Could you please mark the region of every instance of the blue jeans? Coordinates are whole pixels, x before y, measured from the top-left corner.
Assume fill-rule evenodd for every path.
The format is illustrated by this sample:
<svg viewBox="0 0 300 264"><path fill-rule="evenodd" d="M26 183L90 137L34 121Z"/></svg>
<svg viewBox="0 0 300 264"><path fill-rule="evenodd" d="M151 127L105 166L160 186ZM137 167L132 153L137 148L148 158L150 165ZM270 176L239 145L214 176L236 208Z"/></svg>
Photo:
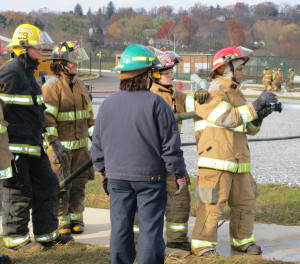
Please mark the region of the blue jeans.
<svg viewBox="0 0 300 264"><path fill-rule="evenodd" d="M136 252L134 242L133 224L134 220L135 212L138 211L138 221L140 230L138 244L138 264L164 264L164 258L165 244L163 238L164 216L167 198L166 185L165 181L160 182L146 181L140 182L108 179L108 190L110 194L111 239L110 246L111 264L132 264L136 257Z"/></svg>

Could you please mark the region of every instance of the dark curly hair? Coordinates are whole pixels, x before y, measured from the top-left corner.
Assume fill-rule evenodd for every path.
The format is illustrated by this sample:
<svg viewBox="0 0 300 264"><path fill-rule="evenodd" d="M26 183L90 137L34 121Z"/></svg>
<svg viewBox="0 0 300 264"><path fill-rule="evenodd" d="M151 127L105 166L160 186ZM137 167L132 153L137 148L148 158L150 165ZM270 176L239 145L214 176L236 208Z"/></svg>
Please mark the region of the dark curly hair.
<svg viewBox="0 0 300 264"><path fill-rule="evenodd" d="M148 73L147 71L135 77L126 79L122 79L120 82L120 90L127 91L143 91L148 89Z"/></svg>
<svg viewBox="0 0 300 264"><path fill-rule="evenodd" d="M67 61L63 61L63 60L61 61L53 61L50 65L50 69L52 73L53 71L53 74L59 77L61 77L61 72L66 73L64 74L69 75L69 73L66 69L65 66L67 65Z"/></svg>

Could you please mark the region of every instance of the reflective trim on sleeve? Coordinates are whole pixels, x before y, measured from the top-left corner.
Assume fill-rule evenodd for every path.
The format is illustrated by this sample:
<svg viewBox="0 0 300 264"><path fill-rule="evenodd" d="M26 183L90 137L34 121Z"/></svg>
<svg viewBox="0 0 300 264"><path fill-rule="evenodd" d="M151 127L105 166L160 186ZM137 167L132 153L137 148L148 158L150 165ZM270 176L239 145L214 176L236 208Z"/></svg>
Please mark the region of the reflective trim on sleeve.
<svg viewBox="0 0 300 264"><path fill-rule="evenodd" d="M238 109L241 115L244 122L245 123L249 122L253 120L253 118L250 111L248 106L246 105L242 105L244 106L239 106Z"/></svg>
<svg viewBox="0 0 300 264"><path fill-rule="evenodd" d="M89 102L88 105L88 110L89 112L92 111L92 102Z"/></svg>
<svg viewBox="0 0 300 264"><path fill-rule="evenodd" d="M256 132L260 130L260 127L259 126L255 126L252 122L249 122L247 125L248 130L252 131L256 131Z"/></svg>
<svg viewBox="0 0 300 264"><path fill-rule="evenodd" d="M25 144L9 144L9 149L12 153L23 154L31 155L36 156L40 156L41 152L41 147L37 146L32 146Z"/></svg>
<svg viewBox="0 0 300 264"><path fill-rule="evenodd" d="M186 106L186 110L187 112L191 112L195 111L195 105L194 94L190 94L192 93L188 94L187 93L185 105Z"/></svg>
<svg viewBox="0 0 300 264"><path fill-rule="evenodd" d="M187 232L188 230L188 224L186 223L178 223L170 222L166 222L166 229L167 231L176 232Z"/></svg>
<svg viewBox="0 0 300 264"><path fill-rule="evenodd" d="M46 129L47 133L45 133L49 136L52 136L50 135L58 137L58 132L56 127L47 127Z"/></svg>
<svg viewBox="0 0 300 264"><path fill-rule="evenodd" d="M30 241L30 237L29 233L23 236L17 237L3 237L3 239L5 246L9 248L13 248L25 243L29 242Z"/></svg>
<svg viewBox="0 0 300 264"><path fill-rule="evenodd" d="M178 127L178 129L181 135L183 132L183 130L182 123L177 123Z"/></svg>
<svg viewBox="0 0 300 264"><path fill-rule="evenodd" d="M0 94L0 98L7 104L27 105L34 105L34 101L31 95L18 95L4 94ZM44 103L44 101L42 95L36 95L36 101L38 105L40 105Z"/></svg>
<svg viewBox="0 0 300 264"><path fill-rule="evenodd" d="M75 112L74 111L70 112L58 112L57 119L57 121L71 121L78 120L82 119L89 118L89 114L88 110L79 110Z"/></svg>
<svg viewBox="0 0 300 264"><path fill-rule="evenodd" d="M63 141L61 142L63 146L71 150L76 149L78 149L88 146L88 138L83 138L85 139L70 141Z"/></svg>
<svg viewBox="0 0 300 264"><path fill-rule="evenodd" d="M252 234L249 238L239 239L234 238L230 237L230 244L235 247L239 247L244 245L248 243L255 242L256 240L254 234Z"/></svg>
<svg viewBox="0 0 300 264"><path fill-rule="evenodd" d="M57 118L58 112L58 108L54 106L47 103L45 103L46 108L45 112L47 112L51 114L56 118Z"/></svg>
<svg viewBox="0 0 300 264"><path fill-rule="evenodd" d="M56 230L48 234L41 235L35 236L36 243L37 242L43 242L41 243L49 242L53 241L60 236L60 234L58 230Z"/></svg>
<svg viewBox="0 0 300 264"><path fill-rule="evenodd" d="M133 228L134 233L139 233L139 226L138 225L134 225Z"/></svg>
<svg viewBox="0 0 300 264"><path fill-rule="evenodd" d="M194 131L198 131L203 130L206 128L208 122L205 120L198 120L200 121L195 121L194 124Z"/></svg>
<svg viewBox="0 0 300 264"><path fill-rule="evenodd" d="M194 249L205 247L215 247L217 244L217 242L213 242L209 241L201 240L192 239L191 242L191 248Z"/></svg>
<svg viewBox="0 0 300 264"><path fill-rule="evenodd" d="M80 220L78 221L83 221L83 214L81 213L71 213L69 214L70 216L71 221Z"/></svg>
<svg viewBox="0 0 300 264"><path fill-rule="evenodd" d="M12 176L12 169L10 165L8 168L1 170L0 171L0 179L4 179L11 178Z"/></svg>
<svg viewBox="0 0 300 264"><path fill-rule="evenodd" d="M212 127L216 127L220 128L227 129L231 130L235 132L243 132L243 133L247 132L247 124L243 124L235 128L227 128L215 125L215 124L209 122L208 121L206 125Z"/></svg>
<svg viewBox="0 0 300 264"><path fill-rule="evenodd" d="M88 135L91 136L93 135L94 127L95 126L91 126L88 130Z"/></svg>
<svg viewBox="0 0 300 264"><path fill-rule="evenodd" d="M223 101L211 112L207 119L207 121L212 122L210 123L215 123L218 118L222 115L228 110L232 108L232 106L231 104L224 101Z"/></svg>
<svg viewBox="0 0 300 264"><path fill-rule="evenodd" d="M7 127L1 124L0 125L0 133L5 133L7 131Z"/></svg>
<svg viewBox="0 0 300 264"><path fill-rule="evenodd" d="M222 160L204 157L199 157L198 162L198 167L202 167L215 169L217 170L228 171L236 173L243 173L250 172L250 163L237 163L229 161Z"/></svg>

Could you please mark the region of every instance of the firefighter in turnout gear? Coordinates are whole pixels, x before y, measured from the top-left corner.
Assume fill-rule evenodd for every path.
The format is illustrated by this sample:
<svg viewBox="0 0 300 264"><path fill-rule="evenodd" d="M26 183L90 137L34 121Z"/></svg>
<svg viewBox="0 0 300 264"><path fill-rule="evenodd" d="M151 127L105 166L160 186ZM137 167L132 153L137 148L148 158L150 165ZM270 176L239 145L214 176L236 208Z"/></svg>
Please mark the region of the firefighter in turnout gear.
<svg viewBox="0 0 300 264"><path fill-rule="evenodd" d="M217 52L213 59L213 66L211 74L212 82L209 88L210 98L203 104L196 105L196 113L207 121L198 145L198 183L196 191L199 202L196 214L196 220L191 240L192 253L204 257L209 257L216 254L215 247L217 243L217 230L218 222L222 217L226 201L231 209L230 226L230 242L233 250L244 252L250 254L261 254L261 248L255 244L255 238L253 232L255 199L257 195L255 182L250 172L250 156L247 138L247 134L254 135L259 132L263 119L271 112L263 108L268 104L277 100L275 94L265 91L251 104L247 103L239 87L241 81L245 74L245 64L249 61L252 51L242 47L228 47Z"/></svg>
<svg viewBox="0 0 300 264"><path fill-rule="evenodd" d="M264 86L264 90L271 91L272 91L272 85L271 87L272 77L272 72L270 68L270 67L267 66L264 71L263 73L264 75L262 79L262 82Z"/></svg>
<svg viewBox="0 0 300 264"><path fill-rule="evenodd" d="M7 128L9 139L9 148L13 155L12 177L4 180L3 185L3 236L4 244L7 248L29 252L40 250L43 246L49 246L59 243L71 243L75 240L71 237L61 236L57 229L58 225L57 217L59 184L57 178L51 168L49 160L43 149L44 111L45 107L40 88L34 77L34 71L38 65L37 61L41 56L42 46L53 43L47 34L31 24L22 24L16 28L11 43L7 46L13 49L13 59L0 67L0 80L4 83L4 87L1 91L0 97L6 104L4 111L4 118L9 124ZM31 242L28 225L30 218L30 210L32 210L31 216L35 241Z"/></svg>
<svg viewBox="0 0 300 264"><path fill-rule="evenodd" d="M293 68L291 68L289 69L288 84L289 86L288 91L293 92L295 91L295 82L294 80L295 76L295 72Z"/></svg>
<svg viewBox="0 0 300 264"><path fill-rule="evenodd" d="M54 47L51 56L48 60L54 60L50 66L51 70L55 75L42 85L42 91L46 106L45 115L45 126L47 131L45 134L46 140L49 144L48 153L52 168L56 174L60 182L92 158L91 157L88 149L88 141L92 136L94 125L94 117L92 109L92 104L87 90L83 82L77 77L78 67L78 63L89 59L84 49L79 46L78 42L67 41L60 43ZM83 211L84 211L85 188L86 184L89 179L94 179L94 173L93 168L90 168L68 185L61 190L59 196L59 209L58 214L60 234L81 233L84 231Z"/></svg>

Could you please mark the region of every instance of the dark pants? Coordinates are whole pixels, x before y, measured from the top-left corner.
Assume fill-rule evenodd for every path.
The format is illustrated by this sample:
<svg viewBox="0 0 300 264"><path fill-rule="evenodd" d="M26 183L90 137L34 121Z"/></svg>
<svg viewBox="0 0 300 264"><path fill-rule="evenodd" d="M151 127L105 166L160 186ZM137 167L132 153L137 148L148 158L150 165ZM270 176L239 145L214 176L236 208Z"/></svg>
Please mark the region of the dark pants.
<svg viewBox="0 0 300 264"><path fill-rule="evenodd" d="M51 168L48 157L43 151L41 157L37 158L26 155L20 155L13 165L13 177L5 180L3 184L3 236L12 237L16 237L25 235L29 232L28 223L30 219L30 209L32 209L32 215L33 231L34 235L41 235L48 234L56 230L58 223L57 219L58 205L58 197L59 187L57 178Z"/></svg>
<svg viewBox="0 0 300 264"><path fill-rule="evenodd" d="M125 181L108 179L108 190L110 194L111 239L110 242L110 252L112 264L131 264L134 262L136 255L134 240L133 225L135 213L138 209L139 234L138 247L138 264L160 264L164 263L164 258L165 244L163 238L164 216L167 198L166 187L166 182L141 182Z"/></svg>

